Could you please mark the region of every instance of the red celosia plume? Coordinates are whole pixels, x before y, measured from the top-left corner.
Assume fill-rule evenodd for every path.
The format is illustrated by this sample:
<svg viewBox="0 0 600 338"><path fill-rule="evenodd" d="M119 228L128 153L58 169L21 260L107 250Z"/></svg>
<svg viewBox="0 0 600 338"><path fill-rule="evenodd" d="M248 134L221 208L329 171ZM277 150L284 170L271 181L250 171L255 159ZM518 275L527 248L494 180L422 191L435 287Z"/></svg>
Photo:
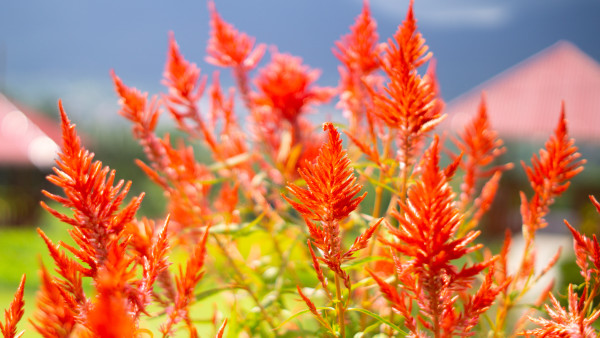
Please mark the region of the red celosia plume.
<svg viewBox="0 0 600 338"><path fill-rule="evenodd" d="M586 313L586 308L577 294L573 289L573 285L569 285L568 294L568 311L564 309L554 296L550 294L552 306L546 305L544 307L550 318L530 318L531 321L541 327L526 331L522 334L529 336L540 337L597 337L597 332L591 324L600 317L600 309L596 309L590 313Z"/></svg>
<svg viewBox="0 0 600 338"><path fill-rule="evenodd" d="M381 240L408 259L405 263L395 259L396 266L402 286L412 300L407 300L405 295L400 296L393 287L372 272L371 274L379 285L386 298L391 301L394 308L405 316L409 322L416 322L405 303L416 301L425 317L419 319L425 327L435 334L468 331L472 326L473 320L486 310L500 290L492 286L491 281L485 283L481 294L467 297L465 307L468 313L462 315L455 309L456 295L461 294L471 287L476 276L491 264L491 260L457 269L452 262L482 247L471 244L480 232L471 231L461 237L456 236L461 220L461 215L454 202L454 194L449 183L459 164L460 157L443 170L439 166L439 151L441 150L436 136L433 143L425 153L421 168L420 178L409 190L406 202L399 201L401 212L395 211L391 214L398 220L398 228L388 224L388 229L396 240ZM417 327L410 328L416 334Z"/></svg>
<svg viewBox="0 0 600 338"><path fill-rule="evenodd" d="M329 138L328 142L322 146L316 159L312 164L299 169L299 174L306 182L308 188L302 188L292 183L288 184L287 190L299 199L299 203L283 196L305 218L311 238L309 245L313 244L323 252L323 256L320 260L348 283L347 276L340 267L343 261L351 258L352 253L365 247L368 241L381 220L367 229L364 234L358 237L350 249L344 253L341 245L340 222L356 209L367 193L357 196L362 187L354 176L348 157L342 145L342 141L338 132L331 123L325 123L323 129L328 132ZM314 223L319 222L320 226Z"/></svg>
<svg viewBox="0 0 600 338"><path fill-rule="evenodd" d="M77 312L76 311L77 306L73 306L64 297L68 297L54 278L49 273L42 263L40 274L41 274L40 281L41 285L38 293L38 297L36 313L30 321L36 331L44 337L69 337L70 333L75 329Z"/></svg>
<svg viewBox="0 0 600 338"><path fill-rule="evenodd" d="M563 308L550 292L552 307L545 305L545 309L551 318L531 318L529 319L540 327L523 333L527 335L543 336L586 337L597 337L597 332L592 324L600 317L600 309L594 304L594 300L600 293L600 245L596 236L590 238L580 233L565 220L567 226L573 235L574 250L577 264L584 279L583 288L580 287L580 292L575 292L572 284L569 284L568 295L568 311ZM590 200L600 214L600 203L591 195Z"/></svg>
<svg viewBox="0 0 600 338"><path fill-rule="evenodd" d="M200 77L200 69L194 64L186 60L181 53L172 32L169 39L169 50L162 83L168 88L168 92L163 96L163 100L167 109L178 124L179 128L193 135L197 133L205 139L209 146L214 146L215 142L214 137L200 114L197 104L204 91L206 79ZM192 121L193 125L188 124Z"/></svg>
<svg viewBox="0 0 600 338"><path fill-rule="evenodd" d="M587 282L591 281L593 276L600 276L600 244L595 234L590 238L580 233L566 221L565 222L567 226L573 235L574 239L574 250L576 257L576 264L580 267L582 276L585 280ZM590 199L600 214L600 203L596 200L594 196L590 196Z"/></svg>
<svg viewBox="0 0 600 338"><path fill-rule="evenodd" d="M242 67L247 70L254 68L263 56L266 48L265 44L260 44L253 51L255 39L244 33L240 33L230 24L223 20L216 10L215 5L213 1L209 1L208 4L211 18L210 21L211 31L207 51L209 55L205 60L212 64L223 67Z"/></svg>
<svg viewBox="0 0 600 338"><path fill-rule="evenodd" d="M278 117L289 121L295 123L299 115L306 112L308 106L315 103L324 103L330 100L334 93L334 89L315 86L313 84L320 75L320 71L310 69L309 67L302 64L302 59L288 54L273 52L271 61L265 68L261 69L258 76L255 81L258 91L254 101L254 105L268 108Z"/></svg>
<svg viewBox="0 0 600 338"><path fill-rule="evenodd" d="M71 251L79 258L85 258L85 262L89 264L89 276L93 277L106 258L106 249L112 241L122 233L126 224L132 221L141 201L143 194L132 199L123 209L119 210L129 190L131 182L126 183L122 180L113 186L115 173L98 161L93 161L94 154L89 152L82 147L81 142L61 105L60 105L63 133L63 144L57 165L54 169L55 174L47 177L50 182L63 189L66 197L55 195L44 190L44 194L53 200L71 209L74 213L72 217L66 216L41 201L42 206L60 220L73 226L71 235L80 247Z"/></svg>
<svg viewBox="0 0 600 338"><path fill-rule="evenodd" d="M164 168L163 158L165 154L165 151L160 143L160 139L155 133L160 113L156 96L148 102L147 98L148 94L140 92L139 90L126 86L113 70L110 72L115 86L115 90L120 98L119 102L121 106L119 113L121 115L134 123L132 128L134 137L139 140L147 157L155 169L160 169Z"/></svg>
<svg viewBox="0 0 600 338"><path fill-rule="evenodd" d="M567 121L565 115L565 108L563 103L558 124L554 134L548 140L538 156L534 155L531 160L533 166L529 167L523 163L529 181L534 191L534 195L529 202L522 193L521 213L523 218L523 231L530 239L536 230L543 228L547 225L543 217L548 213L550 205L554 202L554 198L566 191L570 184L570 179L582 171L585 160L581 160L573 139L570 139L567 130Z"/></svg>
<svg viewBox="0 0 600 338"><path fill-rule="evenodd" d="M404 185L410 175L408 171L412 165L425 135L443 120L444 116L441 112L442 105L439 101L436 81L433 70L423 78L418 72L418 68L431 58L431 53L427 52L428 48L424 40L418 31L412 8L413 2L411 1L406 18L392 39L389 40L382 61L382 67L389 80L388 80L382 93L370 89L373 102L372 113L393 131L398 147L398 160L402 163L403 169L402 178ZM428 67L435 67L431 63Z"/></svg>
<svg viewBox="0 0 600 338"><path fill-rule="evenodd" d="M17 324L23 316L24 312L24 302L23 298L24 294L24 289L26 277L23 275L20 283L16 293L14 296L9 308L5 310L4 317L4 323L0 322L0 331L5 338L18 338L22 336L24 332L17 333Z"/></svg>
<svg viewBox="0 0 600 338"><path fill-rule="evenodd" d="M351 289L350 277L342 268L341 264L353 258L352 255L357 251L365 248L382 220L377 221L358 236L350 248L345 252L342 247L342 237L340 233L340 222L349 216L351 212L355 210L366 195L365 193L357 197L362 187L357 181L349 159L343 147L340 135L332 123L324 123L323 128L328 134L328 141L320 148L319 153L315 161L299 169L300 176L306 183L308 187L304 188L288 182L287 190L300 201L296 202L283 196L304 218L308 228L310 237L308 244L317 277L325 289L328 290L327 283L319 262L323 263L334 273L336 289L338 323L341 336L344 336L344 314L346 306L342 302L342 297L339 280L341 279L347 289ZM321 323L331 331L331 328L316 309L314 304L298 289L300 294L310 310ZM316 246L322 252L322 257L317 257L312 249L312 245Z"/></svg>
<svg viewBox="0 0 600 338"><path fill-rule="evenodd" d="M375 21L372 17L368 2L365 0L363 4L363 9L360 15L356 19L355 24L350 28L351 33L342 37L340 41L335 42L337 49L333 51L336 56L349 70L358 72L363 75L367 75L380 67L380 55L383 45L380 45L378 41L377 25Z"/></svg>
<svg viewBox="0 0 600 338"><path fill-rule="evenodd" d="M63 132L63 144L54 170L55 174L48 176L48 180L63 189L65 197L44 192L46 196L68 208L73 212L72 216L64 215L42 202L42 206L56 217L73 227L69 232L75 243L74 247L62 242L55 244L38 228L39 233L45 242L56 265L60 278L51 276L42 269L42 289L38 299L38 312L33 323L38 332L45 336L66 336L76 331L83 336L135 336L138 318L152 299L154 280L167 268L166 255L168 246L165 228L154 237L154 229L147 229L147 233L131 232L131 224L136 222L134 217L144 195L136 197L122 207L130 186L122 181L114 184L115 173L98 161L93 161L94 155L85 149L61 105L60 106ZM85 276L91 278L98 294L94 301L85 295L82 280ZM108 326L109 307L120 320L119 325ZM133 248L141 256L135 257L129 250ZM69 251L73 257L67 255L63 248ZM141 268L141 279L136 271Z"/></svg>
<svg viewBox="0 0 600 338"><path fill-rule="evenodd" d="M554 204L554 199L566 191L572 178L583 170L584 160L579 159L580 155L574 144L574 140L569 138L567 130L567 121L565 115L564 103L561 109L559 121L554 133L545 144L544 148L540 150L539 155L534 155L531 160L533 166L529 167L522 162L534 194L529 201L524 192L521 192L521 201L522 231L525 241L522 258L515 274L510 282L509 287L504 290L496 320L497 330L504 329L507 313L523 294L530 289L535 281L550 269L557 260L557 255L542 272L533 278L535 274L534 267L536 260L534 242L536 231L547 226L544 217L548 214L550 205ZM519 289L519 297L514 300L510 293Z"/></svg>
<svg viewBox="0 0 600 338"><path fill-rule="evenodd" d="M490 176L497 172L512 168L512 164L501 166L486 167L494 164L494 160L507 151L503 146L503 141L499 139L496 131L492 129L488 118L485 97L485 93L482 93L481 101L477 115L471 121L464 129L459 138L454 140L455 145L463 155L463 160L461 166L465 171L461 188L460 204L462 210L466 210L466 205L474 199L477 186L477 180L483 178Z"/></svg>

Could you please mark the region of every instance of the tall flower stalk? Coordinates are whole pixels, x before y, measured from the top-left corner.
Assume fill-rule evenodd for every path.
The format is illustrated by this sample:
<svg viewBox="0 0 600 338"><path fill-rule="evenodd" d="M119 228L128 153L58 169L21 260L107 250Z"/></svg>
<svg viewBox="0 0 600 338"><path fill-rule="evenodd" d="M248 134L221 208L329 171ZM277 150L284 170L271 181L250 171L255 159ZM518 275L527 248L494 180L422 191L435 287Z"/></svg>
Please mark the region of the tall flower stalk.
<svg viewBox="0 0 600 338"><path fill-rule="evenodd" d="M344 298L342 284L346 288L348 293L346 297L350 297L351 285L350 275L342 268L342 263L350 260L355 252L366 247L381 219L369 227L357 238L348 250L342 249L342 237L340 231L340 222L346 218L355 210L365 197L367 193L357 196L362 187L355 177L339 134L331 123L327 123L322 127L328 134L328 141L321 148L315 161L299 170L300 177L306 182L307 187L303 188L290 182L287 187L288 191L297 198L299 203L283 196L303 217L308 228L309 234L308 246L318 278L324 289L328 290L326 279L320 266L322 262L334 274L335 286L335 299L337 322L340 336L345 337L346 333L345 314L348 304L348 298ZM299 292L315 316L322 322L324 321L312 303L298 288ZM312 246L316 247L323 254L319 257L315 255Z"/></svg>
<svg viewBox="0 0 600 338"><path fill-rule="evenodd" d="M461 215L454 202L454 194L449 183L459 165L460 157L443 170L439 166L440 141L435 137L431 145L426 151L421 165L422 171L420 178L409 190L406 202L399 201L399 206L404 212L393 211L393 215L398 222L398 228L389 224L388 229L394 240L383 240L397 255L394 260L400 292L374 272L370 272L386 298L392 303L393 309L403 316L407 328L416 336L424 335L423 329L430 331L434 337L449 337L455 334L466 334L470 332L476 319L491 306L500 289L491 283L491 271L479 291L473 295L466 292L472 287L476 277L485 269L491 266L495 258L457 268L452 261L466 256L481 248L482 244L473 244L480 231L471 231L462 236L456 235L461 223ZM414 304L418 304L420 311L416 314L412 310ZM462 313L457 306L459 299L463 302ZM406 262L400 257L407 257Z"/></svg>
<svg viewBox="0 0 600 338"><path fill-rule="evenodd" d="M521 192L522 231L525 242L522 258L508 288L504 290L496 317L495 326L496 336L500 336L503 331L508 313L534 284L558 259L559 251L546 268L536 275L533 268L535 264L535 247L534 242L537 231L548 225L544 218L549 212L549 208L558 196L562 195L569 187L571 179L582 171L585 160L581 160L573 139L568 135L564 104L563 103L557 126L554 133L545 144L544 148L540 150L539 155L534 154L531 160L533 166L529 167L522 163L533 191L534 195L529 199ZM517 296L511 295L516 292ZM549 294L546 289L545 294Z"/></svg>

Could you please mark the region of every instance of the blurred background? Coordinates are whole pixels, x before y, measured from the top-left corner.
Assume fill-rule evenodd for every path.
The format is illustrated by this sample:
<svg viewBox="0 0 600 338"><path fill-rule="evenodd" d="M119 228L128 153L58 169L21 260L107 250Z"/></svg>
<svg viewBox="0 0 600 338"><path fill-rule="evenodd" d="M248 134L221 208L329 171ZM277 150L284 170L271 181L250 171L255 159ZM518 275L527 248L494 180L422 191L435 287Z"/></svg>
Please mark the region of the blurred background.
<svg viewBox="0 0 600 338"><path fill-rule="evenodd" d="M31 280L27 290L36 289L37 252L45 252L32 227L40 225L52 227L53 220L39 208L40 188L51 189L44 179L53 163L47 155L60 140L56 104L59 97L87 144L104 163L116 169L119 178L134 179L133 193L148 192L141 212L154 217L162 212L161 194L133 163L133 158L143 158L140 148L132 139L128 125L118 114L117 100L109 74L111 68L129 85L153 94L164 90L160 83L166 57L168 32L172 30L184 56L199 65L203 74L210 76L215 68L204 61L209 29L206 1L66 1L24 0L0 2L0 131L3 143L0 147L0 257L0 261L0 287L6 287L11 298L22 272L30 272ZM508 144L505 160L515 162L516 168L505 175L497 204L486 222L498 234L506 227L519 231L518 190L527 190L519 160L528 160L553 130L558 120L560 101L564 98L573 136L577 138L588 164L550 218L550 233L564 233L563 218L569 218L572 224L585 224L595 233L594 212L586 200L588 195L600 193L598 148L600 129L600 2L595 0L454 0L416 0L415 11L420 29L437 61L437 74L449 116L445 128L456 132L476 111L481 91L487 91L490 118ZM303 58L305 65L323 70L318 85L337 86L339 62L331 52L335 41L347 33L362 8L362 0L294 1L217 1L215 6L223 18L262 43ZM377 21L381 42L391 37L405 16L409 1L371 0L372 15ZM339 116L333 105L320 109L318 120ZM221 80L225 87L234 84L228 72L222 72ZM52 238L62 238L63 229ZM0 304L9 304L1 295Z"/></svg>

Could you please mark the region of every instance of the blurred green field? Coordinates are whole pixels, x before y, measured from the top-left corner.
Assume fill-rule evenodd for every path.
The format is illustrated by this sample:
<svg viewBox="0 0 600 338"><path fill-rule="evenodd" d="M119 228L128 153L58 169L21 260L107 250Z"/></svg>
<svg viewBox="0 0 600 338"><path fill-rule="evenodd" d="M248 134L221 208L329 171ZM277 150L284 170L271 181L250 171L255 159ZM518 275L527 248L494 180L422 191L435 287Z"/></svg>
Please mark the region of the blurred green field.
<svg viewBox="0 0 600 338"><path fill-rule="evenodd" d="M26 274L27 278L25 288L25 314L18 326L18 332L25 330L25 337L39 337L29 321L34 311L37 292L39 288L39 278L38 271L42 260L51 272L54 266L45 244L33 226L1 226L0 231L0 309L6 309L11 302L18 286L22 275ZM67 226L49 216L44 216L40 226L52 241L56 243L60 240L70 243L70 239L67 232ZM148 321L145 325L154 331L162 322L163 317ZM204 316L200 312L197 316Z"/></svg>
<svg viewBox="0 0 600 338"><path fill-rule="evenodd" d="M20 281L22 275L26 273L25 297L25 312L24 319L18 324L18 331L26 330L24 337L37 337L27 319L31 317L35 304L36 293L39 288L39 277L38 272L41 260L49 267L53 266L52 262L45 244L37 232L34 226L5 226L0 226L0 309L6 309L12 300ZM54 241L67 240L68 236L65 226L48 215L44 215L39 223L39 227Z"/></svg>
<svg viewBox="0 0 600 338"><path fill-rule="evenodd" d="M43 241L37 232L35 226L0 226L0 310L7 308L11 302L23 274L27 276L25 288L25 315L18 325L18 332L25 330L24 337L40 337L29 321L34 312L37 292L39 288L39 278L38 271L42 260L50 272L54 273L54 264ZM231 313L231 289L228 297L220 293L212 294L193 305L191 309L191 315L201 336L209 336L214 335L214 327L210 320L216 309L224 316L229 318L228 329L237 324ZM67 232L68 226L56 220L45 211L38 225L54 243L61 241L72 244ZM146 317L142 316L141 327L151 329L156 337L159 326L164 322L165 316L158 316ZM170 255L172 272L187 259L187 253L175 247ZM197 288L198 292L203 293L218 288L219 283L207 274L199 284ZM296 312L302 309L303 304L298 301L297 296L293 294L285 297L292 307L292 311ZM245 292L240 291L240 297L236 302L240 308L253 308ZM178 331L173 337L184 337L188 335L187 330L183 329ZM88 296L93 297L93 289L88 285ZM157 309L151 307L148 312L156 313ZM225 264L218 259L213 264ZM264 236L263 232L256 236ZM259 238L255 241L265 241ZM217 253L211 252L212 256Z"/></svg>

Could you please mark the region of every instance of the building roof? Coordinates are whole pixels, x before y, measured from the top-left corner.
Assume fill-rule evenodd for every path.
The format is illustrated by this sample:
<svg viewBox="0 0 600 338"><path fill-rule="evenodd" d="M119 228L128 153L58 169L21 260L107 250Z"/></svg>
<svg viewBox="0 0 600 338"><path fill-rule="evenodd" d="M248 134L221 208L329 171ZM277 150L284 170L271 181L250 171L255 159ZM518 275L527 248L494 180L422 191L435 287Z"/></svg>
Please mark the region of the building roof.
<svg viewBox="0 0 600 338"><path fill-rule="evenodd" d="M52 166L57 153L58 148L57 143L60 142L60 129L58 123L52 124L48 119L31 111L20 108L0 93L0 165L28 166L33 165L40 168L47 168Z"/></svg>
<svg viewBox="0 0 600 338"><path fill-rule="evenodd" d="M555 44L519 63L448 103L446 111L448 115L446 126L455 131L459 130L476 114L482 91L486 94L487 111L492 127L499 132L500 137L518 139L546 139L552 132L557 124L561 108L561 101L565 101L565 109L568 125L569 134L579 141L600 141L600 64L569 42L560 41Z"/></svg>

